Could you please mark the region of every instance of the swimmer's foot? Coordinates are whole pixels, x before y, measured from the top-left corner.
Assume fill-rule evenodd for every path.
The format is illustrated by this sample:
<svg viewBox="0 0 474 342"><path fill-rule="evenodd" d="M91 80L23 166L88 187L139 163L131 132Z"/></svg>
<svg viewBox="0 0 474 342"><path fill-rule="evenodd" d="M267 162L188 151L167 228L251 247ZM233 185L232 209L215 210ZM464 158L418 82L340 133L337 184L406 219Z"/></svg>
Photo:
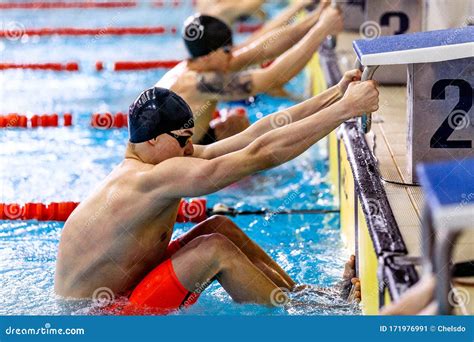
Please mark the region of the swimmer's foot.
<svg viewBox="0 0 474 342"><path fill-rule="evenodd" d="M346 299L350 302L360 303L361 299L361 289L360 282L359 278L355 277L351 279L351 289L348 298Z"/></svg>

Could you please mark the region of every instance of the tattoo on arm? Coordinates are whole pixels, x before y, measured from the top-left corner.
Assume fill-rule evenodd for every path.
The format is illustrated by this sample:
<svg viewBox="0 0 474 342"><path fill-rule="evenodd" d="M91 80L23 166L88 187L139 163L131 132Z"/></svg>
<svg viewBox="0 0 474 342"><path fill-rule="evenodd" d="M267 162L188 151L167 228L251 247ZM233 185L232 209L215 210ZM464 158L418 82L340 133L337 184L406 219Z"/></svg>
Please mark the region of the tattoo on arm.
<svg viewBox="0 0 474 342"><path fill-rule="evenodd" d="M252 78L250 72L242 72L225 74L212 72L214 73L204 73L198 76L197 89L203 93L209 93L232 96L241 96L246 97L252 95Z"/></svg>

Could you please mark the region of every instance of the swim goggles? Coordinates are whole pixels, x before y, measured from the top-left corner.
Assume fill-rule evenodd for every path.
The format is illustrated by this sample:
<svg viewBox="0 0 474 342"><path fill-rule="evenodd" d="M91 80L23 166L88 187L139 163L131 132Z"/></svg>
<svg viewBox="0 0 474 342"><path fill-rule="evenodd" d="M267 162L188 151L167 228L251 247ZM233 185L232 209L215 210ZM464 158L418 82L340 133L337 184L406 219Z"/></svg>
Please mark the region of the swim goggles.
<svg viewBox="0 0 474 342"><path fill-rule="evenodd" d="M184 148L187 144L189 140L190 140L192 136L184 135L178 135L170 132L166 132L166 134L170 135L172 137L177 140L181 148Z"/></svg>

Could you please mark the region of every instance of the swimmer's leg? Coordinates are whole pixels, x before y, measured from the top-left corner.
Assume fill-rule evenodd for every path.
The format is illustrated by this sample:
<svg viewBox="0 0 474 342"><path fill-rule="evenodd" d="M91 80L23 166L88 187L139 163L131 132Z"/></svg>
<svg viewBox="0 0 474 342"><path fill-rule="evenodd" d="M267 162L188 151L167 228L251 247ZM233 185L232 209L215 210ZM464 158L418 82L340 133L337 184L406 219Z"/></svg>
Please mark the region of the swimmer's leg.
<svg viewBox="0 0 474 342"><path fill-rule="evenodd" d="M236 302L248 302L268 305L272 305L272 298L285 298L285 293L266 276L261 270L256 267L238 247L222 234L216 233L197 237L188 243L171 257L173 267L178 279L186 289L192 292L200 291L216 278L222 286Z"/></svg>
<svg viewBox="0 0 474 342"><path fill-rule="evenodd" d="M198 224L191 230L179 238L181 243L184 245L196 238L202 235L217 233L223 235L227 238L243 252L253 264L259 268L274 283L279 287L291 290L295 286L295 282L291 278L265 251L248 237L233 221L226 217L221 215L215 215Z"/></svg>

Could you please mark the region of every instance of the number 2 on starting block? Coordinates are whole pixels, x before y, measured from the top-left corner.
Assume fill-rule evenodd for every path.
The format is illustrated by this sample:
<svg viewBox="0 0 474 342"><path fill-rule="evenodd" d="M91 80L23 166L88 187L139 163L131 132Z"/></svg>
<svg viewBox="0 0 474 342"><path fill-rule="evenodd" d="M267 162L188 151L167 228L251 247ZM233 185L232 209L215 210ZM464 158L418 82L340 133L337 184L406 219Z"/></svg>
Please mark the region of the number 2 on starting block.
<svg viewBox="0 0 474 342"><path fill-rule="evenodd" d="M409 165L409 171L412 176L412 181L416 180L415 168L418 163L427 161L442 160L463 159L469 156L474 156L474 112L473 107L474 67L473 58L458 59L434 63L428 63L412 64L408 66L409 81L408 86L408 105L409 125L408 144L410 160Z"/></svg>

